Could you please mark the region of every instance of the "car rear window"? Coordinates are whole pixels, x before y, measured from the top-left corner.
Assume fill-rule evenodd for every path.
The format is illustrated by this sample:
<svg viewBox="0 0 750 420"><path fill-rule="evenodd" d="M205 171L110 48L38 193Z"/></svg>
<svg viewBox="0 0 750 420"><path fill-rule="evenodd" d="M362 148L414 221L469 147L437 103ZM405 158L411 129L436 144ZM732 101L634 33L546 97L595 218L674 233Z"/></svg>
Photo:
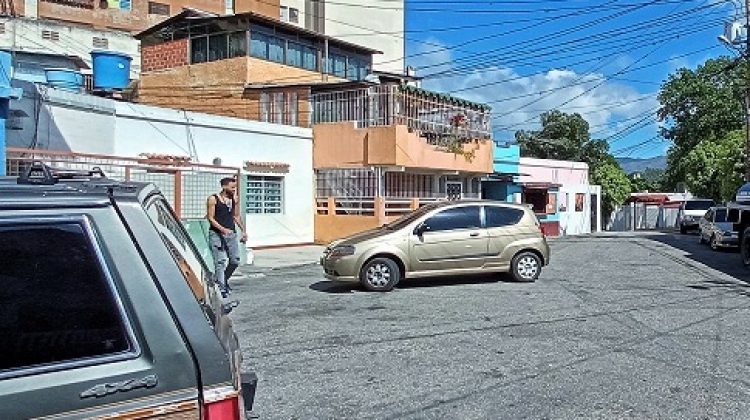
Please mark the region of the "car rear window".
<svg viewBox="0 0 750 420"><path fill-rule="evenodd" d="M516 225L521 220L524 214L524 211L519 209L506 207L494 206L485 206L485 219L487 228L491 228Z"/></svg>
<svg viewBox="0 0 750 420"><path fill-rule="evenodd" d="M12 369L107 355L128 351L131 347L121 310L115 299L113 289L94 250L94 246L83 225L75 223L58 223L60 224L0 226L0 337L0 370Z"/></svg>
<svg viewBox="0 0 750 420"><path fill-rule="evenodd" d="M714 202L705 200L696 200L694 201L687 201L685 204L685 210L707 210L711 207L714 206Z"/></svg>
<svg viewBox="0 0 750 420"><path fill-rule="evenodd" d="M727 211L726 207L721 209L716 209L715 212L715 216L714 221L717 222L726 222L727 220Z"/></svg>

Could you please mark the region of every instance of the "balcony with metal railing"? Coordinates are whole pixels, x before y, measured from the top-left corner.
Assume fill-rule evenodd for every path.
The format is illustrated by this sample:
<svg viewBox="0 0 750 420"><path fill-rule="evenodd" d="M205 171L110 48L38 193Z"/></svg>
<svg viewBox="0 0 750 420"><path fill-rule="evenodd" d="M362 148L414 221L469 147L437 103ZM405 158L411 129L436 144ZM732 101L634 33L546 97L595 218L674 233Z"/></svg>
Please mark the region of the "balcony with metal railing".
<svg viewBox="0 0 750 420"><path fill-rule="evenodd" d="M380 85L353 89L321 92L311 94L312 124L347 122L354 122L357 128L363 128L377 126L404 125L424 138L432 145L447 146L457 141L462 142L491 139L491 115L489 106L409 86L399 85Z"/></svg>

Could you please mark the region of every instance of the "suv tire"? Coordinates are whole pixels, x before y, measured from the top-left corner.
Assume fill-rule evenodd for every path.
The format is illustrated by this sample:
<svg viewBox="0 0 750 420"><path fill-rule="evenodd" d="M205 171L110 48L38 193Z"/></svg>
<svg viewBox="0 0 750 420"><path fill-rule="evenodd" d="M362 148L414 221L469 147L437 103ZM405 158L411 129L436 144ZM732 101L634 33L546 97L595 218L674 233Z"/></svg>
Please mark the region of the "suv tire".
<svg viewBox="0 0 750 420"><path fill-rule="evenodd" d="M750 268L750 228L745 228L742 234L740 245L740 251L742 259L743 264L745 267Z"/></svg>
<svg viewBox="0 0 750 420"><path fill-rule="evenodd" d="M401 274L398 264L390 258L374 258L366 263L362 268L360 272L360 282L364 288L370 291L384 292L391 291L400 280Z"/></svg>
<svg viewBox="0 0 750 420"><path fill-rule="evenodd" d="M535 282L541 273L542 266L542 262L539 256L532 252L522 252L513 257L511 263L510 272L514 279L519 282Z"/></svg>

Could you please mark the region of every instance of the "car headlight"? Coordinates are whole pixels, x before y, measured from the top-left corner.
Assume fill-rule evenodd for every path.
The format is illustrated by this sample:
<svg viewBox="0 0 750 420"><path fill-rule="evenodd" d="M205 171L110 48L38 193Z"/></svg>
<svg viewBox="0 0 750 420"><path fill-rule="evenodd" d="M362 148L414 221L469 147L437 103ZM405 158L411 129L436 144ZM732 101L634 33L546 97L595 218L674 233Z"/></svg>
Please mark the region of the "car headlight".
<svg viewBox="0 0 750 420"><path fill-rule="evenodd" d="M352 255L355 253L355 247L350 245L339 245L334 247L331 251L329 255L331 257L340 257Z"/></svg>

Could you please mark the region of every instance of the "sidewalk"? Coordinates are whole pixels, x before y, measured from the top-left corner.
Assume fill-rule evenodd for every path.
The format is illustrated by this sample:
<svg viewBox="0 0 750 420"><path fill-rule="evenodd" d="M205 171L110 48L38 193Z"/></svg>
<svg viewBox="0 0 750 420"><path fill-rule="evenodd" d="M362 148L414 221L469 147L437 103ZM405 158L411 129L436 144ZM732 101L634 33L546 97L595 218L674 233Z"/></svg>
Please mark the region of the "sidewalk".
<svg viewBox="0 0 750 420"><path fill-rule="evenodd" d="M317 264L325 248L324 246L310 245L308 246L292 247L272 249L257 250L253 250L255 260L253 265L246 265L242 267L242 271L247 272L254 272L296 267Z"/></svg>

